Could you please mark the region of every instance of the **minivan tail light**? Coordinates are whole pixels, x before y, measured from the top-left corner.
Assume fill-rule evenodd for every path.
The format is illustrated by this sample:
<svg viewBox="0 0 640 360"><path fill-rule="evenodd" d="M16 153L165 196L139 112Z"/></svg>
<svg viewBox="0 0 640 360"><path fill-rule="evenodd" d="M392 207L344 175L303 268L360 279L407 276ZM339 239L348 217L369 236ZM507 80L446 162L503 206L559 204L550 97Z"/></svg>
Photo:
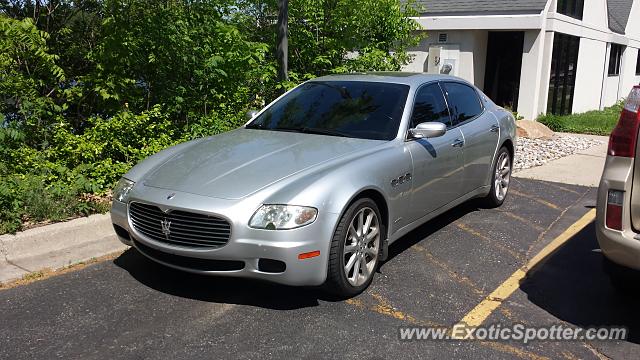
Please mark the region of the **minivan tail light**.
<svg viewBox="0 0 640 360"><path fill-rule="evenodd" d="M629 95L626 101L618 122L611 134L609 139L608 154L612 156L627 157L635 158L635 151L638 132L640 125L640 86L634 86Z"/></svg>
<svg viewBox="0 0 640 360"><path fill-rule="evenodd" d="M607 228L615 230L622 230L622 212L624 200L624 192L617 190L609 190L607 195L606 219L605 223Z"/></svg>

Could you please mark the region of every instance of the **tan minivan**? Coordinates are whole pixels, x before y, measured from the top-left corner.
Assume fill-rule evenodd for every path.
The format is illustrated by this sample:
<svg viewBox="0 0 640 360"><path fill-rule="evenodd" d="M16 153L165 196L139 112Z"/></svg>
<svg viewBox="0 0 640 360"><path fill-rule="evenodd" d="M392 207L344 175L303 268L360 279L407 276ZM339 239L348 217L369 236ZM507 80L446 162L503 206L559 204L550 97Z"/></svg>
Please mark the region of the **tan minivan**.
<svg viewBox="0 0 640 360"><path fill-rule="evenodd" d="M604 255L604 262L605 268L616 288L626 291L640 289L636 281L640 268L640 162L635 161L636 155L640 155L640 144L637 140L640 127L640 86L635 86L631 91L626 101L618 122L610 136L608 148L608 153L598 192L596 230L597 238Z"/></svg>

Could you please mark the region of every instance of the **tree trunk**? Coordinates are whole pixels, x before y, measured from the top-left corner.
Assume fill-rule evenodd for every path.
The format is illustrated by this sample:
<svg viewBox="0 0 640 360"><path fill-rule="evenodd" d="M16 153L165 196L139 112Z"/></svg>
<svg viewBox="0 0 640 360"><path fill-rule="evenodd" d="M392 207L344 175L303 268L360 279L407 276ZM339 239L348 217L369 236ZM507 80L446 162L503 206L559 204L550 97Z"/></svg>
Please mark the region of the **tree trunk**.
<svg viewBox="0 0 640 360"><path fill-rule="evenodd" d="M288 30L288 0L278 0L278 9L277 32L277 43L276 54L278 65L278 81L284 81L288 80L288 40L287 36Z"/></svg>

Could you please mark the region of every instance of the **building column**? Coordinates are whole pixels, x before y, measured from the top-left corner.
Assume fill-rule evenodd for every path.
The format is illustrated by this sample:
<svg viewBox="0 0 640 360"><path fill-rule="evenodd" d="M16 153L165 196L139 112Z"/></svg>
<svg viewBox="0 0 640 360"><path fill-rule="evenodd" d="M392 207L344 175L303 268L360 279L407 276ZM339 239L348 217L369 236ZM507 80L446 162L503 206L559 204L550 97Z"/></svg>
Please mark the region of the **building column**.
<svg viewBox="0 0 640 360"><path fill-rule="evenodd" d="M518 103L518 113L526 119L533 120L538 116L541 101L540 96L543 77L543 69L545 49L545 34L544 29L540 30L528 30L524 32L524 39Z"/></svg>

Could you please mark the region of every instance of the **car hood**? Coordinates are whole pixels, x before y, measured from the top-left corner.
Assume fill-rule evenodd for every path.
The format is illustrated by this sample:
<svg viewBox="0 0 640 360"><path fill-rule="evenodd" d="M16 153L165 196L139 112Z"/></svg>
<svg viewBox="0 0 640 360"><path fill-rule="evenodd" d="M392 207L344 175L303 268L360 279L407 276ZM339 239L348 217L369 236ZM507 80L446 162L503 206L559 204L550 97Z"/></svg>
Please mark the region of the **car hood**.
<svg viewBox="0 0 640 360"><path fill-rule="evenodd" d="M144 186L148 186L218 198L235 199L242 198L282 179L325 162L359 151L374 147L385 142L381 141L310 134L247 129L243 128L208 138L182 150L154 169L143 179Z"/></svg>

